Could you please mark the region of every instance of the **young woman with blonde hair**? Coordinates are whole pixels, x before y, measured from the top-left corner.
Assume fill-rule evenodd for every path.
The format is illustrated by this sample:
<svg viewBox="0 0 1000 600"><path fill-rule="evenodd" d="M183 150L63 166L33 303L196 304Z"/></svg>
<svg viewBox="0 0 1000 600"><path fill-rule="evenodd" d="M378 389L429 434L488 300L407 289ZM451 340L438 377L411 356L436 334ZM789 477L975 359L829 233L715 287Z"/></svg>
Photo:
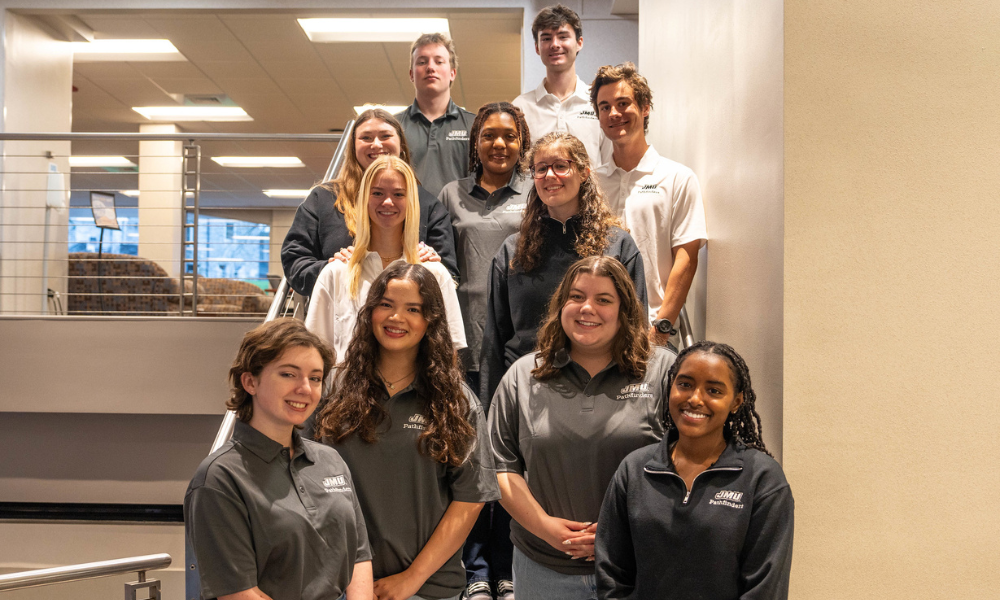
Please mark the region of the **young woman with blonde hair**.
<svg viewBox="0 0 1000 600"><path fill-rule="evenodd" d="M418 243L420 210L415 176L410 166L400 158L384 156L374 161L365 172L362 178L355 210L355 248L348 261L335 260L328 263L317 278L306 317L306 325L335 349L338 360L343 358L354 329L358 311L366 300L371 283L387 267L398 260L415 265L421 261ZM427 262L423 265L434 275L443 295L453 342L457 348L465 348L466 338L454 282L446 268L439 262Z"/></svg>
<svg viewBox="0 0 1000 600"><path fill-rule="evenodd" d="M297 210L281 249L282 266L292 288L301 295L310 296L321 269L341 251L354 245L357 199L364 171L380 156L396 156L409 164L410 152L399 122L386 110L375 108L361 112L350 131L344 133L348 144L340 171L334 179L315 186ZM458 275L451 221L447 210L432 194L417 186L417 196L421 210L418 230L421 257L425 260L440 260L454 277Z"/></svg>

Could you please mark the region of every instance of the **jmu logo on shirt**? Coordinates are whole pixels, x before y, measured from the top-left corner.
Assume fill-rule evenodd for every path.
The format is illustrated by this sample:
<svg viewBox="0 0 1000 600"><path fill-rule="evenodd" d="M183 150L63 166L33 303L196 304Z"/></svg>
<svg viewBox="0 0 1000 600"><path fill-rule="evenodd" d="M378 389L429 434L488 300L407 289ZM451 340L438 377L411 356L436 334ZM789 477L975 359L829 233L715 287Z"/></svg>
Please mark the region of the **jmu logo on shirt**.
<svg viewBox="0 0 1000 600"><path fill-rule="evenodd" d="M326 493L343 492L349 492L352 490L347 485L347 481L345 475L335 475L324 478L323 481L324 488Z"/></svg>
<svg viewBox="0 0 1000 600"><path fill-rule="evenodd" d="M631 384L623 388L617 395L616 400L620 401L636 399L649 399L653 398L653 394L650 391L650 384L646 383L638 383L636 384Z"/></svg>
<svg viewBox="0 0 1000 600"><path fill-rule="evenodd" d="M743 492L728 490L724 490L716 493L713 499L709 501L710 505L726 506L732 508L740 509L744 507L742 500Z"/></svg>
<svg viewBox="0 0 1000 600"><path fill-rule="evenodd" d="M598 120L596 113L592 110L586 109L579 112L577 116L578 118L585 119L594 120Z"/></svg>
<svg viewBox="0 0 1000 600"><path fill-rule="evenodd" d="M523 213L526 208L526 203L517 203L513 204L509 204L504 207L504 212L509 213L515 213L513 212Z"/></svg>
<svg viewBox="0 0 1000 600"><path fill-rule="evenodd" d="M419 414L414 414L409 418L409 422L404 424L403 427L405 429L413 429L424 430L427 422L427 418L423 415Z"/></svg>
<svg viewBox="0 0 1000 600"><path fill-rule="evenodd" d="M467 130L453 130L448 132L446 139L450 141L468 141L469 139Z"/></svg>
<svg viewBox="0 0 1000 600"><path fill-rule="evenodd" d="M654 184L644 184L639 188L639 193L658 193L659 189L658 185Z"/></svg>

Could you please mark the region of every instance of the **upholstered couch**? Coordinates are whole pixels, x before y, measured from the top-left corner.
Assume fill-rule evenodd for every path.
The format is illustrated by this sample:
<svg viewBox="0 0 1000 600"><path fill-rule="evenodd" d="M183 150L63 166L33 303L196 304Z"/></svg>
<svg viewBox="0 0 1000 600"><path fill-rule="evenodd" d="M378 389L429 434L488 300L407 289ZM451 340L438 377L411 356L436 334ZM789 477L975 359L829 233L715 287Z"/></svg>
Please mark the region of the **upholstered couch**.
<svg viewBox="0 0 1000 600"><path fill-rule="evenodd" d="M180 285L178 280L170 277L164 269L153 261L136 256L105 253L99 261L97 253L69 253L67 307L68 314L92 314L163 315L179 314L180 298ZM212 278L198 278L198 314L208 316L265 314L272 300L257 286L244 281ZM190 279L184 283L188 293L185 299L185 313L191 313Z"/></svg>

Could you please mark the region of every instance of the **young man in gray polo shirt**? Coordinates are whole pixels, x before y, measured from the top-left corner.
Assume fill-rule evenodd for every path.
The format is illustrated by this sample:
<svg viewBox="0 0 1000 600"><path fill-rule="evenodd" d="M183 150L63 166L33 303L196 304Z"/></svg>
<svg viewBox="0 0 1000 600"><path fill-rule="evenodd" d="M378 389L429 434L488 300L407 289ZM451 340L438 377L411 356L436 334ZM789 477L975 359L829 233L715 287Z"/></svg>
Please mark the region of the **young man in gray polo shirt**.
<svg viewBox="0 0 1000 600"><path fill-rule="evenodd" d="M415 88L415 99L412 105L395 116L402 125L411 154L411 163L423 188L437 196L445 185L466 175L468 171L468 141L474 115L453 102L449 93L456 76L458 63L453 42L447 35L440 33L423 34L411 45L409 77Z"/></svg>

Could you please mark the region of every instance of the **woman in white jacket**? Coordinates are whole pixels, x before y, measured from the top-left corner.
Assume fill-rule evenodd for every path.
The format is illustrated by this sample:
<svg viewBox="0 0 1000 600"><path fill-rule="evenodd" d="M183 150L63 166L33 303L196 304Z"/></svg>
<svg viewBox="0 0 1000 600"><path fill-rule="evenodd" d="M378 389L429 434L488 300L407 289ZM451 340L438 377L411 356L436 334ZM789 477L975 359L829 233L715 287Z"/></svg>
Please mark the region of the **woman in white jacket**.
<svg viewBox="0 0 1000 600"><path fill-rule="evenodd" d="M411 167L402 160L392 156L383 156L373 162L364 173L358 194L355 215L355 246L346 261L334 260L327 265L320 274L315 285L306 319L306 326L334 348L338 361L343 359L352 336L359 309L363 306L372 282L388 266L397 261L423 265L436 277L444 299L451 336L457 350L466 347L466 338L454 281L445 267L439 262L421 262L419 258L419 215L418 185Z"/></svg>

